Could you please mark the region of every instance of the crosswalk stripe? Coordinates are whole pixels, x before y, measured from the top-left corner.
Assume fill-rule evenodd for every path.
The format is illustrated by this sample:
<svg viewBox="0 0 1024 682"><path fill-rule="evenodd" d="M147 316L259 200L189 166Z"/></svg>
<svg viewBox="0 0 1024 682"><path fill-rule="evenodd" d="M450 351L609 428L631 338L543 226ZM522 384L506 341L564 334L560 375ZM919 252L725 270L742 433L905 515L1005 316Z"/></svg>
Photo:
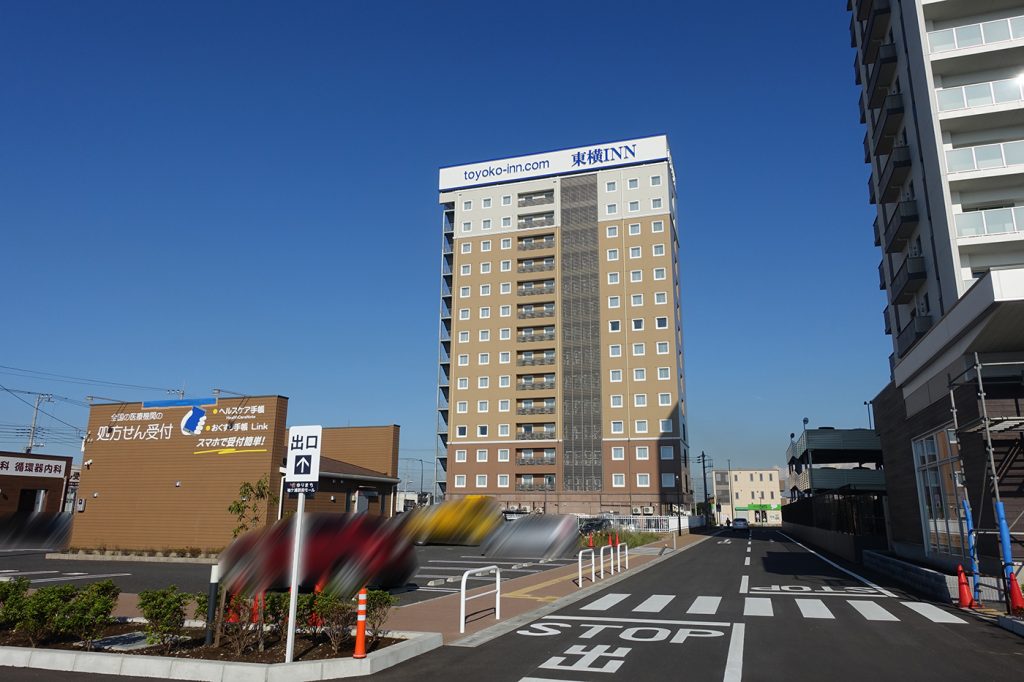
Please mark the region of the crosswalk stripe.
<svg viewBox="0 0 1024 682"><path fill-rule="evenodd" d="M951 614L931 604L919 602L900 602L905 606L925 617L933 622L940 623L951 623L966 624L966 621Z"/></svg>
<svg viewBox="0 0 1024 682"><path fill-rule="evenodd" d="M847 602L865 618L870 621L900 621L897 617L886 610L875 602L868 600L847 600Z"/></svg>
<svg viewBox="0 0 1024 682"><path fill-rule="evenodd" d="M629 594L615 593L610 593L582 607L581 610L604 611L609 609L630 596Z"/></svg>
<svg viewBox="0 0 1024 682"><path fill-rule="evenodd" d="M819 599L803 599L797 598L795 601L804 618L825 619L834 619L834 616L825 605L823 601Z"/></svg>
<svg viewBox="0 0 1024 682"><path fill-rule="evenodd" d="M698 596L693 602L687 612L687 614L698 615L714 615L717 611L721 602L722 598L717 596Z"/></svg>
<svg viewBox="0 0 1024 682"><path fill-rule="evenodd" d="M635 612L642 612L657 613L661 611L675 598L674 595L661 595L657 594L649 597L632 610Z"/></svg>
<svg viewBox="0 0 1024 682"><path fill-rule="evenodd" d="M769 598L746 597L744 605L744 616L765 616L770 617L774 615L771 599Z"/></svg>

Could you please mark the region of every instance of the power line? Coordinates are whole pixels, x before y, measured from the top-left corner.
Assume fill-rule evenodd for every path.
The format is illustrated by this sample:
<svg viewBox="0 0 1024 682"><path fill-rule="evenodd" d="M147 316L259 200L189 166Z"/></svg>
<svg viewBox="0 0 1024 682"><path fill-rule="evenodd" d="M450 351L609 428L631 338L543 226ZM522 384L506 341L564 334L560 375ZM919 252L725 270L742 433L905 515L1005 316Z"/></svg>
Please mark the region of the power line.
<svg viewBox="0 0 1024 682"><path fill-rule="evenodd" d="M46 378L51 380L60 381L71 383L84 383L89 385L108 386L145 390L168 391L167 387L158 387L132 384L64 375L36 370L0 365L0 369L5 370L11 370L8 372L0 372L0 374L6 374L16 376L22 376L26 378ZM18 372L22 374L13 374L13 372Z"/></svg>
<svg viewBox="0 0 1024 682"><path fill-rule="evenodd" d="M58 422L74 429L79 432L82 432L82 429L61 419L50 413L35 406L22 398L14 392L6 387L7 386L0 385L0 389L9 393L15 398L28 406L38 410L39 412L48 416Z"/></svg>

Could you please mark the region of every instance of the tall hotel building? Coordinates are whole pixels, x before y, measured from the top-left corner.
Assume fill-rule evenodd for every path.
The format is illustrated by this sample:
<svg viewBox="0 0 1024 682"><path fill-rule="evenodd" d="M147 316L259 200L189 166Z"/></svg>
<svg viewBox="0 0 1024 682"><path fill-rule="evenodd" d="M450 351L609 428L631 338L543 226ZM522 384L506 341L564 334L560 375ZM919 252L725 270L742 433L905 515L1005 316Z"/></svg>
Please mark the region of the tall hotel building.
<svg viewBox="0 0 1024 682"><path fill-rule="evenodd" d="M1024 538L1024 522L1011 523L1024 512L1024 414L1024 46L1024 0L849 0L856 83L861 86L860 119L866 126L864 161L870 165L867 192L878 213L874 223L874 242L880 248L879 283L888 298L881 322L892 337L891 382L873 402L887 479L890 544L897 553L953 571L968 553L968 521L963 502L971 508L983 564L998 565L999 550L993 512L997 489L1015 537ZM1022 544L1015 542L1019 561Z"/></svg>
<svg viewBox="0 0 1024 682"><path fill-rule="evenodd" d="M438 486L448 498L481 494L495 497L503 508L554 513L586 513L665 514L688 508L692 497L688 463L674 172L665 135L442 168L440 172L440 202L442 206L442 283L438 426Z"/></svg>

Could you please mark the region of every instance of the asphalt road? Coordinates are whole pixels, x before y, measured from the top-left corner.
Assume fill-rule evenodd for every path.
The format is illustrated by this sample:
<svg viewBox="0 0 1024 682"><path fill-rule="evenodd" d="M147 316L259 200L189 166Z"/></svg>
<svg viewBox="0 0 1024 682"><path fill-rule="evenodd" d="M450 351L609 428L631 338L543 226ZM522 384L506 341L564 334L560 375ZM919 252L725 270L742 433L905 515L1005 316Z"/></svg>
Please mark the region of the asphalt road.
<svg viewBox="0 0 1024 682"><path fill-rule="evenodd" d="M1024 661L1024 639L949 607L924 602L889 585L853 575L772 529L747 531L727 531L546 616L523 622L513 631L473 648L449 646L374 675L374 682L418 682L459 678L506 682L561 682L616 679L675 680L852 680L1018 680ZM0 668L0 678L14 682L33 680L102 680L115 678Z"/></svg>

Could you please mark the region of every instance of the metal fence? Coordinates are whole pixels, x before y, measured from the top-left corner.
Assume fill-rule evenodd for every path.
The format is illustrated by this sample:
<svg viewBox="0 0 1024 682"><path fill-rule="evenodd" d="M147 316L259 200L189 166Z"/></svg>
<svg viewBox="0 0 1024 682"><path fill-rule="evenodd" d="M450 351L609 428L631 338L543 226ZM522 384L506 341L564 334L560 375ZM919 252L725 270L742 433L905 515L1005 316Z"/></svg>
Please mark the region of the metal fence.
<svg viewBox="0 0 1024 682"><path fill-rule="evenodd" d="M886 536L882 495L872 494L850 495L820 494L813 497L794 501L782 507L782 518L784 522L814 527L859 536Z"/></svg>
<svg viewBox="0 0 1024 682"><path fill-rule="evenodd" d="M612 526L626 529L632 531L641 531L661 533L674 532L679 528L680 520L684 532L692 528L702 527L704 523L703 517L695 516L657 516L624 515L620 516L579 517L578 521L581 526L586 522L596 520L608 520Z"/></svg>

